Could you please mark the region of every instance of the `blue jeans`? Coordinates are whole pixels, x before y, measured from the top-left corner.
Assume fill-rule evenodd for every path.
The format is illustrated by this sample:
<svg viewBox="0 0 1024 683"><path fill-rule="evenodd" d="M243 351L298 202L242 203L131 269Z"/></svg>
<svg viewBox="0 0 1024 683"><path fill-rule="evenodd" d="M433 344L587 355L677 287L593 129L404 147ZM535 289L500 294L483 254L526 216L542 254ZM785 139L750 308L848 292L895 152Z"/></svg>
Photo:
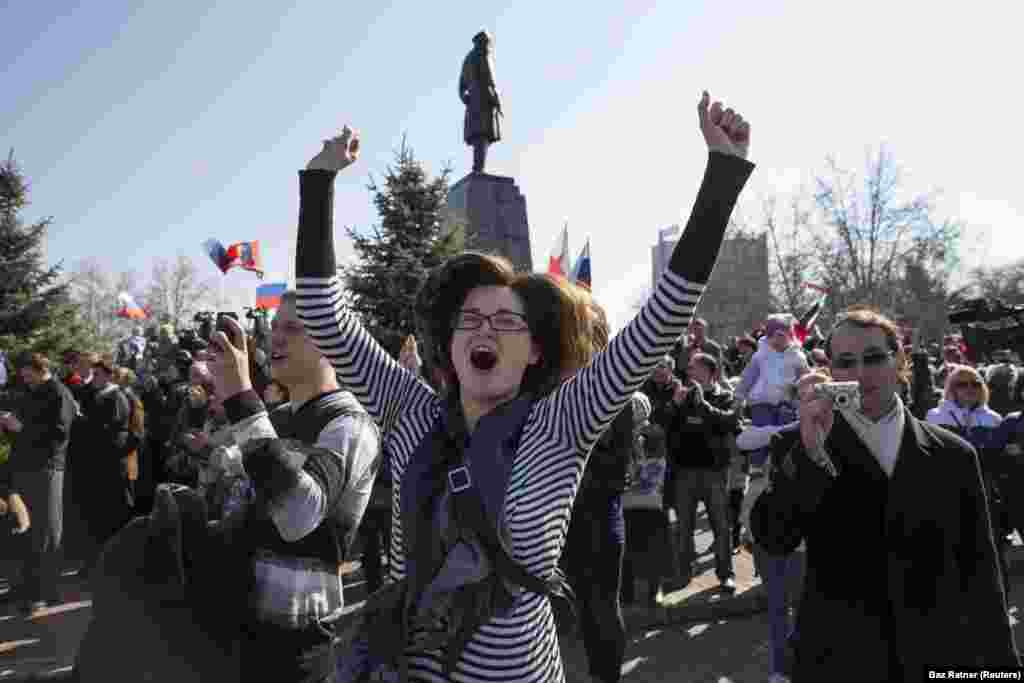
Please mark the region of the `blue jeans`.
<svg viewBox="0 0 1024 683"><path fill-rule="evenodd" d="M783 673L787 641L793 636L793 628L789 621L787 592L787 578L797 570L795 554L781 556L768 554L759 546L755 546L755 560L757 570L765 585L768 596L768 609L770 644L769 653L769 673Z"/></svg>
<svg viewBox="0 0 1024 683"><path fill-rule="evenodd" d="M751 404L750 411L752 424L757 427L768 426L781 426L795 421L797 415L795 406L786 402L777 404L763 403ZM757 467L763 467L767 461L771 450L767 447L750 452L750 465Z"/></svg>

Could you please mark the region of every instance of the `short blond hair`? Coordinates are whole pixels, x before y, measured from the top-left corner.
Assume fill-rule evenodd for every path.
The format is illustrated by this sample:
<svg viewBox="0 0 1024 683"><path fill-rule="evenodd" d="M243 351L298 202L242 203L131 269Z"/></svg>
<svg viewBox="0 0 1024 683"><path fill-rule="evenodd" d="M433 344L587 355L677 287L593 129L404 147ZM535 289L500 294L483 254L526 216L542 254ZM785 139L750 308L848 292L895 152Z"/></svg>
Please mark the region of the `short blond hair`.
<svg viewBox="0 0 1024 683"><path fill-rule="evenodd" d="M975 379L981 386L981 397L980 404L984 406L988 405L990 398L990 389L981 374L974 367L963 365L959 365L952 368L947 377L944 389L944 399L949 400L955 400L955 385L960 382L965 378Z"/></svg>

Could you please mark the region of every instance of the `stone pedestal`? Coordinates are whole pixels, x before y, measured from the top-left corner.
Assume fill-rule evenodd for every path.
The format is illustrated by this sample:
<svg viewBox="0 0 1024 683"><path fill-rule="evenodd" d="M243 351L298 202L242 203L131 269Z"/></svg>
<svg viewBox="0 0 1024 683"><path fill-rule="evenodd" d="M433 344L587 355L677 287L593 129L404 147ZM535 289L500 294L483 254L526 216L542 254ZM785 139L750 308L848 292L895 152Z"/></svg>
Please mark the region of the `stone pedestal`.
<svg viewBox="0 0 1024 683"><path fill-rule="evenodd" d="M509 259L519 270L532 271L532 260L525 198L519 190L513 178L472 172L450 187L448 199L448 209L451 219L466 226L467 248L471 250L499 254Z"/></svg>

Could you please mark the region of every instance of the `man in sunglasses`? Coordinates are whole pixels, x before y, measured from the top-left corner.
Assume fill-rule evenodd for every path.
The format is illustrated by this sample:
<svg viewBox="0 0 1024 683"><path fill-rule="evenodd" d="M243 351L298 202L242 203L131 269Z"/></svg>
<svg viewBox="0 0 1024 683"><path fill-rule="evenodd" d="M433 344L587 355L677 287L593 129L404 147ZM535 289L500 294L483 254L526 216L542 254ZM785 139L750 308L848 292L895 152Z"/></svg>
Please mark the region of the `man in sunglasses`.
<svg viewBox="0 0 1024 683"><path fill-rule="evenodd" d="M755 540L769 552L785 555L806 540L807 565L797 627L800 636L795 648L794 681L847 680L897 681L925 679L925 669L939 667L1017 667L1020 661L1012 635L977 453L959 436L913 417L899 398L897 388L906 364L896 325L873 310L857 308L841 316L824 344L834 381L859 383L861 401L843 409L812 391L800 396L800 429L791 434L772 473L770 489L758 499L750 519Z"/></svg>

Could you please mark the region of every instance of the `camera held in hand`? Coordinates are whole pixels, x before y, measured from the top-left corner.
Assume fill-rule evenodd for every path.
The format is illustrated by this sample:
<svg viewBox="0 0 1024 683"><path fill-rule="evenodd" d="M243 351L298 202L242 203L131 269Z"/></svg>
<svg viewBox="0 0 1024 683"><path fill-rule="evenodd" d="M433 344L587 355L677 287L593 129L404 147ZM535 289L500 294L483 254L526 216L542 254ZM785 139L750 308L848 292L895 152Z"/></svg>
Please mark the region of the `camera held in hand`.
<svg viewBox="0 0 1024 683"><path fill-rule="evenodd" d="M823 398L832 401L834 410L858 410L861 405L861 398L859 382L854 381L850 382L826 382L813 385L814 398Z"/></svg>

